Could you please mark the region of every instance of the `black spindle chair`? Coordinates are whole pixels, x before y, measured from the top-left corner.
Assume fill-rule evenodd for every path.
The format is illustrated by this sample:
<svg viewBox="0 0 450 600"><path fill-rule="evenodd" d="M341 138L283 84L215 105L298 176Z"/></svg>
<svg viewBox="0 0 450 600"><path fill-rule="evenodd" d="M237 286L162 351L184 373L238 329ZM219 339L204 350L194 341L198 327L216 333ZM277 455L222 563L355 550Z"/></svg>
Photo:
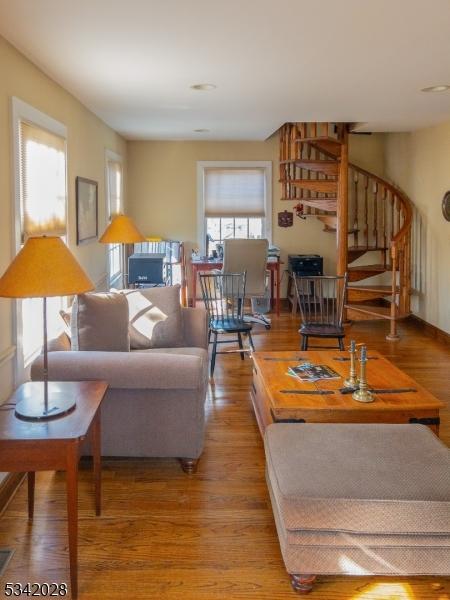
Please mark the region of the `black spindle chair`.
<svg viewBox="0 0 450 600"><path fill-rule="evenodd" d="M246 273L228 273L216 272L212 273L200 273L200 281L202 294L209 320L209 342L213 336L213 347L209 374L213 377L216 355L231 352L239 352L243 361L247 351L243 346L242 334L248 336L250 351L254 351L251 333L252 325L244 320L244 308ZM238 342L239 349L219 352L217 350L217 344ZM218 336L222 334L234 334L238 336L231 339L218 340Z"/></svg>
<svg viewBox="0 0 450 600"><path fill-rule="evenodd" d="M296 293L301 315L301 325L299 331L301 335L301 350L307 350L309 345L309 338L337 338L340 351L344 350L344 331L342 323L347 280L347 275L342 276L295 276L294 280ZM318 348L327 346L312 346Z"/></svg>

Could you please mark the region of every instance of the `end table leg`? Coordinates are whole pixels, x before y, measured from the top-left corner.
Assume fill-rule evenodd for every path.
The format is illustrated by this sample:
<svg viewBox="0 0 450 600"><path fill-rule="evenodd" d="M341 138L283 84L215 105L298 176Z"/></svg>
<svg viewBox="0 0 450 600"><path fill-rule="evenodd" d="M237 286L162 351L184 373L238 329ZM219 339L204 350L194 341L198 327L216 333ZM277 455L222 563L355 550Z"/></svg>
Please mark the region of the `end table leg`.
<svg viewBox="0 0 450 600"><path fill-rule="evenodd" d="M29 520L32 520L34 515L34 507L35 485L35 472L28 472L27 476L28 492L28 514Z"/></svg>
<svg viewBox="0 0 450 600"><path fill-rule="evenodd" d="M67 469L66 473L68 525L69 551L70 575L72 598L76 600L78 593L77 566L77 546L78 524L78 462L79 458L78 449L78 444L73 444L68 448L67 455Z"/></svg>
<svg viewBox="0 0 450 600"><path fill-rule="evenodd" d="M95 496L95 512L96 516L100 516L101 512L101 421L100 408L99 408L92 426L92 439L93 461Z"/></svg>

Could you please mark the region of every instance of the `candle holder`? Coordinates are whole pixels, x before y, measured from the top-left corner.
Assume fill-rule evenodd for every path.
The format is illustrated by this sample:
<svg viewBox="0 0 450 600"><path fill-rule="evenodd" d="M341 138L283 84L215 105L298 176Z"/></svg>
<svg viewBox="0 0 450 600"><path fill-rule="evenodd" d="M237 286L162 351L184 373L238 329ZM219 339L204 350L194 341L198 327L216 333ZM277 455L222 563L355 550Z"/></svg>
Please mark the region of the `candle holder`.
<svg viewBox="0 0 450 600"><path fill-rule="evenodd" d="M357 378L356 369L356 344L355 340L351 340L349 352L350 356L350 369L349 376L344 382L344 387L357 388L359 383L359 379Z"/></svg>
<svg viewBox="0 0 450 600"><path fill-rule="evenodd" d="M360 359L359 358L360 365L359 389L352 394L352 398L358 402L367 403L373 402L374 398L373 394L369 391L366 376L367 351L365 345L361 346Z"/></svg>

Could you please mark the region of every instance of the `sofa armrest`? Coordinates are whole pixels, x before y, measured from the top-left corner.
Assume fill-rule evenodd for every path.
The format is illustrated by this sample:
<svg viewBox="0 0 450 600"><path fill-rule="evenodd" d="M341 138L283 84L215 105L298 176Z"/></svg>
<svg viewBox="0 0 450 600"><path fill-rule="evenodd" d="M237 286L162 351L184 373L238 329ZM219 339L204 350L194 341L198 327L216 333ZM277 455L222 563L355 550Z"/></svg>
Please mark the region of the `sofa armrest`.
<svg viewBox="0 0 450 600"><path fill-rule="evenodd" d="M182 315L185 344L190 347L208 348L208 322L207 311L202 308L192 308L182 307Z"/></svg>
<svg viewBox="0 0 450 600"><path fill-rule="evenodd" d="M111 388L128 389L197 389L202 386L203 376L203 366L201 358L196 356L165 354L162 348L162 353L86 351L56 351L48 354L49 381L72 381L103 380L107 382ZM43 358L41 354L31 365L31 380L43 380Z"/></svg>

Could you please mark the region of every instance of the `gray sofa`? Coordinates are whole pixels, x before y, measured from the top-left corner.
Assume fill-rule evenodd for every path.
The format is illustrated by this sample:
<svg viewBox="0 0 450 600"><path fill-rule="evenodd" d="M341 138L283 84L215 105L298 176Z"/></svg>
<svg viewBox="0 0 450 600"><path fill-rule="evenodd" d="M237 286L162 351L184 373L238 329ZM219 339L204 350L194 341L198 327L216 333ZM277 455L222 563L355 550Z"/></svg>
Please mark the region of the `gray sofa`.
<svg viewBox="0 0 450 600"><path fill-rule="evenodd" d="M109 385L102 407L102 456L144 457L175 457L180 459L185 472L194 472L203 448L205 417L204 407L208 381L207 322L206 312L200 308L181 308L182 333L185 343L180 347L133 350L128 352L92 351L72 351L68 336L64 334L51 342L49 349L49 379L54 381L87 380L105 380ZM31 369L31 380L43 380L43 359L41 355L33 363Z"/></svg>

